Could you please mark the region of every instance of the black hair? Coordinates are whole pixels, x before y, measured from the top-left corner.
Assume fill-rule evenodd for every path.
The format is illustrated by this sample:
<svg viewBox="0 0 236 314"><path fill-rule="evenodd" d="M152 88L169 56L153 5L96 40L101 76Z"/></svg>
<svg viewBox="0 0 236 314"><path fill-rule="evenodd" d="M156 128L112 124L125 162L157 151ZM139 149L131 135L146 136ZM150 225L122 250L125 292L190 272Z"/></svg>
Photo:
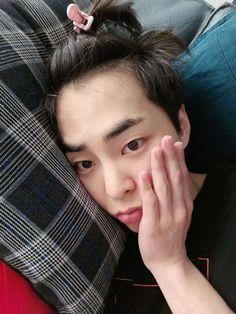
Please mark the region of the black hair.
<svg viewBox="0 0 236 314"><path fill-rule="evenodd" d="M87 33L83 31L69 35L67 39L62 45L58 46L52 55L49 65L49 73L51 84L51 90L45 102L46 107L50 115L55 126L56 126L55 114L57 98L64 87L73 84L77 85L86 76L91 74L95 71L102 71L124 65L132 70L140 82L147 97L152 103L162 108L168 115L177 131L180 131L180 127L178 115L182 102L182 90L179 74L174 65L174 62L186 47L182 40L177 37L170 30L162 31L153 31L143 32L142 28L132 8L132 1L121 2L116 0L96 0L87 13L94 16L94 21L91 28ZM56 95L54 98L50 95Z"/></svg>

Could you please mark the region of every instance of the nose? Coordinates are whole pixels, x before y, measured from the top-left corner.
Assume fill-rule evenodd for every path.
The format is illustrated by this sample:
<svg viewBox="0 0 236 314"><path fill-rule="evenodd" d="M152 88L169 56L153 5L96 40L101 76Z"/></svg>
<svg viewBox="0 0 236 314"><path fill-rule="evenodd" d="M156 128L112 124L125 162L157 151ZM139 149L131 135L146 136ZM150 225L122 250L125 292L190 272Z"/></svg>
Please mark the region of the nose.
<svg viewBox="0 0 236 314"><path fill-rule="evenodd" d="M126 170L128 169L122 169L114 165L107 167L106 168L104 172L104 182L106 194L111 198L120 200L135 189L136 185L135 178Z"/></svg>

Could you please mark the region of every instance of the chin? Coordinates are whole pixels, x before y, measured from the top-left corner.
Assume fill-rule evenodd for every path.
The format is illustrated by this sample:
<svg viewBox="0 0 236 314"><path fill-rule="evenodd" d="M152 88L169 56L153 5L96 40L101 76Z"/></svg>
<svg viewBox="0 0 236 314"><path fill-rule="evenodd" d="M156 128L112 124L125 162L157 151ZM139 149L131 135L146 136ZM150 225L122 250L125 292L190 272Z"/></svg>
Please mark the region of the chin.
<svg viewBox="0 0 236 314"><path fill-rule="evenodd" d="M139 229L139 223L135 224L126 225L128 226L126 227L132 231L132 232L137 233L138 233Z"/></svg>

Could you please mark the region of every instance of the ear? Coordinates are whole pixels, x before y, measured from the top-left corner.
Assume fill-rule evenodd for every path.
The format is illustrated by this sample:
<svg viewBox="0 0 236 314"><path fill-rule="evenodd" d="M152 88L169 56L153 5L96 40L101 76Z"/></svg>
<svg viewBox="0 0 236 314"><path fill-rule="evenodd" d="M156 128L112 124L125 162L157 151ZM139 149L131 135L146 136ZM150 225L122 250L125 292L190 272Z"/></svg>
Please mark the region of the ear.
<svg viewBox="0 0 236 314"><path fill-rule="evenodd" d="M179 119L181 130L180 136L182 141L184 145L184 148L188 145L190 134L191 129L189 120L186 112L185 109L184 105L182 105L179 111Z"/></svg>

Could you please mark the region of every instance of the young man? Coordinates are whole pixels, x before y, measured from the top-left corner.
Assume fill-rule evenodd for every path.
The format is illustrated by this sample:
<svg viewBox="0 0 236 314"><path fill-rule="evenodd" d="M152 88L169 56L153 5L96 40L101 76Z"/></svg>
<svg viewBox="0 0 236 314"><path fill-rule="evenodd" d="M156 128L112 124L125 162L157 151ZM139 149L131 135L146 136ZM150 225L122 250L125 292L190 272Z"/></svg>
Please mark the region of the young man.
<svg viewBox="0 0 236 314"><path fill-rule="evenodd" d="M184 160L184 149L189 142L190 127L187 115L181 101L180 81L173 64L183 47L180 41L169 32L154 32L142 33L129 5L117 6L111 1L103 2L98 1L92 11L94 19L88 33L82 27L77 36L68 38L67 42L56 50L51 61L51 75L54 97L50 96L48 104L56 122L58 133L66 155L86 190L101 207L131 230L138 233L138 243L141 257L133 246L127 246L119 271L117 280L108 302L107 313L190 313L233 313L236 308L236 301L233 292L236 288L236 283L233 276L236 271L231 262L233 257L232 249L236 240L234 230L236 198L232 192L232 184L236 179L236 166L214 166L207 174L189 173ZM231 244L224 247L224 260L222 260L222 248L226 238ZM147 293L142 290L144 286L153 289ZM200 272L198 262L203 270L204 275ZM91 21L90 16L86 16L86 21ZM130 254L130 258L126 258L126 253ZM194 201L193 218L191 222ZM75 24L77 29L80 24Z"/></svg>

